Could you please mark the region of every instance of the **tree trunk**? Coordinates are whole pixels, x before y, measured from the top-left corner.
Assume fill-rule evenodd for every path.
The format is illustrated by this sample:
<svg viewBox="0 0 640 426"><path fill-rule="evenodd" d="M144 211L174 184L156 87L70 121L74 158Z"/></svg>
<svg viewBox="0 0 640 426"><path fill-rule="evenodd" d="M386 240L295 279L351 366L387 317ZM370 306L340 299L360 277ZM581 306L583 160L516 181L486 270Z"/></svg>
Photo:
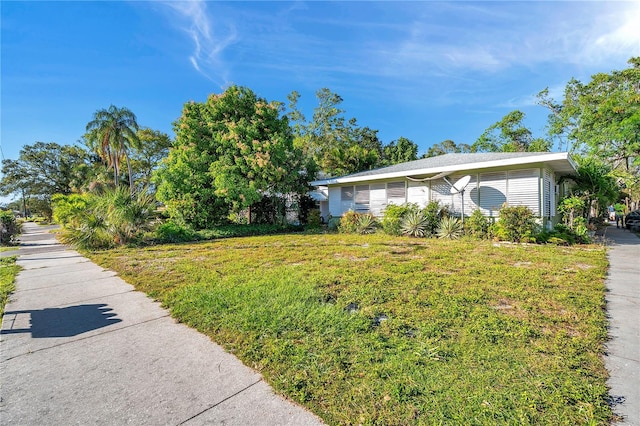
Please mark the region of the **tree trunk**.
<svg viewBox="0 0 640 426"><path fill-rule="evenodd" d="M125 156L127 164L128 170L129 183L131 196L135 195L134 194L134 188L132 172L130 160L127 153L125 151Z"/></svg>
<svg viewBox="0 0 640 426"><path fill-rule="evenodd" d="M114 182L116 189L119 185L119 170L117 157L116 157L114 153L114 159L113 163L114 171Z"/></svg>

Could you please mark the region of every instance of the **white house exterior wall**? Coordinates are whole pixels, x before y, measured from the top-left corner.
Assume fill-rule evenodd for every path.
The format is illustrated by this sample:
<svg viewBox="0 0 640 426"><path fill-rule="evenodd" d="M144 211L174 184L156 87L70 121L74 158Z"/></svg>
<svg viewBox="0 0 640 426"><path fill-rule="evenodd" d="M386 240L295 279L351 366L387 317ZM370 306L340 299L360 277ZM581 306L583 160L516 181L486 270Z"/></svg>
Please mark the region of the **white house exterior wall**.
<svg viewBox="0 0 640 426"><path fill-rule="evenodd" d="M525 205L537 215L548 219L555 216L555 175L551 170L538 168L493 171L471 174L471 180L465 190L464 199L464 215L469 215L478 208L485 216L498 217L500 209L504 203L513 206ZM449 177L420 182L405 181L404 194L399 180L384 182L363 182L357 185L330 186L328 209L331 216L341 216L345 211L370 212L377 216L382 216L387 205L392 204L401 205L405 203L414 203L424 208L430 201L437 201L455 213L461 213L462 194L450 194L451 184L464 175L456 174ZM342 199L343 193L347 200Z"/></svg>
<svg viewBox="0 0 640 426"><path fill-rule="evenodd" d="M429 202L430 198L429 182L415 182L409 181L407 191L407 201L410 203L414 203L421 207L425 207Z"/></svg>

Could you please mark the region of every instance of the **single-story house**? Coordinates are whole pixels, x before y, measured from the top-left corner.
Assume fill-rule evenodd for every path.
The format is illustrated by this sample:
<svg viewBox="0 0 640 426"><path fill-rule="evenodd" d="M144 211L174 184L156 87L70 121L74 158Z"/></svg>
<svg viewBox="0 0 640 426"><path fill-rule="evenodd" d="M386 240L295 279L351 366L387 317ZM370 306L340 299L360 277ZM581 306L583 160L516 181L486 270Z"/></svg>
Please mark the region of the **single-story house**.
<svg viewBox="0 0 640 426"><path fill-rule="evenodd" d="M512 206L526 205L549 227L556 222L557 202L567 192L563 185L559 185L559 177L575 175L577 166L567 152L556 153L542 152L519 152L515 153L454 153L399 164L340 177L333 177L310 182L316 189L310 194L319 204L322 217L327 220L331 217L338 217L350 210L358 212L369 212L377 216L382 216L387 205L411 203L425 206L432 200L448 206L451 212L468 216L477 208L487 217L498 217L501 206L505 204ZM463 192L452 190L454 184L466 175L468 183Z"/></svg>

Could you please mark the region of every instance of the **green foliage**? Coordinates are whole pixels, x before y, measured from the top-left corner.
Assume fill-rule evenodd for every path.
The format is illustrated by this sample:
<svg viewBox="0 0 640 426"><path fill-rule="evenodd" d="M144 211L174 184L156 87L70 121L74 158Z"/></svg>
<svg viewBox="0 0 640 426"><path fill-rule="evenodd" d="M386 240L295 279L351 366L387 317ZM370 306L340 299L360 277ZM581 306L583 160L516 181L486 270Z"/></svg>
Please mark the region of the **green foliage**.
<svg viewBox="0 0 640 426"><path fill-rule="evenodd" d="M388 204L384 211L383 217L381 221L381 226L386 234L397 236L402 234L402 218L409 212L418 210L418 205L409 203L411 204L398 205L392 204Z"/></svg>
<svg viewBox="0 0 640 426"><path fill-rule="evenodd" d="M206 103L191 102L184 105L182 115L175 125L176 141L154 177L154 181L158 186L158 199L164 203L172 218L198 229L210 228L225 222L231 211L237 213L260 201L264 195L306 193L308 176L301 151L293 146L293 139L286 117L280 116L281 106L278 102L268 102L245 87L231 86L223 94L211 94Z"/></svg>
<svg viewBox="0 0 640 426"><path fill-rule="evenodd" d="M572 180L575 184L571 189L572 196L583 200L583 207L577 211L574 207L574 212L588 218L591 209L588 207L594 207L596 211L602 210L612 202L618 199L620 193L618 183L612 172L611 167L605 164L602 160L594 158L583 158L577 157L578 162L577 175L563 178ZM571 201L574 203L578 201Z"/></svg>
<svg viewBox="0 0 640 426"><path fill-rule="evenodd" d="M483 215L479 209L476 209L469 217L465 219L464 226L465 230L465 234L473 238L478 239L484 239L488 237L489 233L489 228L491 224L490 219Z"/></svg>
<svg viewBox="0 0 640 426"><path fill-rule="evenodd" d="M361 214L357 217L356 224L356 232L360 234L368 234L375 233L378 228L379 224L376 218L373 214L369 213Z"/></svg>
<svg viewBox="0 0 640 426"><path fill-rule="evenodd" d="M467 144L462 143L457 145L454 141L447 139L438 144L435 144L428 149L428 151L420 158L428 158L451 153L467 153L471 152L471 147Z"/></svg>
<svg viewBox="0 0 640 426"><path fill-rule="evenodd" d="M16 263L17 256L10 256L6 257L0 257L0 318L4 313L4 308L8 300L9 294L15 290L15 279L21 268Z"/></svg>
<svg viewBox="0 0 640 426"><path fill-rule="evenodd" d="M638 99L640 80L640 58L630 58L628 68L594 75L586 83L573 79L566 85L563 98L559 103L550 97L547 88L538 95L539 104L549 109L549 134L562 142L561 149L580 153L591 159L602 161L608 166L617 180L623 183L627 193L637 202L640 197L640 140L638 129L640 124L640 103Z"/></svg>
<svg viewBox="0 0 640 426"><path fill-rule="evenodd" d="M467 240L410 239L385 235L303 235L297 234L221 240L214 243L155 246L144 250L125 248L91 254L103 266L115 269L124 279L162 302L177 320L199 330L258 371L272 387L319 415L328 424L402 425L441 424L519 424L542 425L607 424L612 417L602 353L608 335L604 297L607 262L605 248L503 245Z"/></svg>
<svg viewBox="0 0 640 426"><path fill-rule="evenodd" d="M196 233L191 229L186 226L178 224L170 220L159 225L157 227L155 231L155 238L157 242L166 243L176 243L192 241L196 241Z"/></svg>
<svg viewBox="0 0 640 426"><path fill-rule="evenodd" d="M141 192L132 196L127 189L120 187L115 189L110 189L101 194L92 194L81 197L60 197L54 210L54 216L62 218L63 231L61 235L64 242L82 249L95 249L112 247L116 245L128 244L139 240L148 228L155 209L155 201L147 192ZM77 208L84 204L84 208Z"/></svg>
<svg viewBox="0 0 640 426"><path fill-rule="evenodd" d="M90 202L90 196L85 194L71 194L67 195L57 194L52 197L53 219L54 221L64 227L72 225L72 221L80 217L88 207Z"/></svg>
<svg viewBox="0 0 640 426"><path fill-rule="evenodd" d="M383 147L382 154L383 156L381 165L390 165L417 160L418 158L418 145L409 139L400 136L397 141L393 141Z"/></svg>
<svg viewBox="0 0 640 426"><path fill-rule="evenodd" d="M550 150L551 145L548 140L537 138L533 138L532 133L529 129L524 126L523 121L526 115L518 109L509 113L500 120L485 130L485 131L471 147L471 152L546 152Z"/></svg>
<svg viewBox="0 0 640 426"><path fill-rule="evenodd" d="M378 225L377 219L371 213L358 213L350 210L341 217L338 228L341 233L369 234L376 232Z"/></svg>
<svg viewBox="0 0 640 426"><path fill-rule="evenodd" d="M341 219L341 217L329 217L327 225L328 230L334 232L339 230Z"/></svg>
<svg viewBox="0 0 640 426"><path fill-rule="evenodd" d="M321 214L319 209L313 209L309 211L307 218L306 228L310 230L316 230L321 228L322 226Z"/></svg>
<svg viewBox="0 0 640 426"><path fill-rule="evenodd" d="M121 162L125 159L128 169L130 192L134 192L133 175L130 160L130 152L132 148L140 147L140 140L137 133L139 129L136 116L132 111L125 107L120 108L110 104L109 109L100 109L95 112L92 120L86 126L85 142L90 149L101 157L108 167L113 169L114 183L115 187L119 186L121 175Z"/></svg>
<svg viewBox="0 0 640 426"><path fill-rule="evenodd" d="M429 235L428 224L428 219L426 216L424 211L416 209L408 209L405 214L403 214L400 228L402 235L413 237L425 237Z"/></svg>
<svg viewBox="0 0 640 426"><path fill-rule="evenodd" d="M21 225L16 219L12 211L6 210L8 211L0 210L0 245L12 245L17 242L16 238L21 232Z"/></svg>
<svg viewBox="0 0 640 426"><path fill-rule="evenodd" d="M493 236L500 240L505 240L513 242L532 242L536 227L536 219L532 211L527 206L509 206L505 205L500 210L500 215L499 220L492 228Z"/></svg>
<svg viewBox="0 0 640 426"><path fill-rule="evenodd" d="M457 218L449 216L444 216L441 220L439 225L436 231L436 235L441 239L457 239L461 237L464 233L462 222Z"/></svg>
<svg viewBox="0 0 640 426"><path fill-rule="evenodd" d="M152 175L159 165L162 160L167 157L173 142L169 136L165 133L145 127L137 130L137 138L139 143L131 147L130 159L133 176L133 180L136 184L136 188L140 190L151 187L152 183Z"/></svg>
<svg viewBox="0 0 640 426"><path fill-rule="evenodd" d="M588 228L584 219L585 218L578 218L574 229L562 223L556 224L554 228L550 231L545 230L536 235L536 241L540 243L544 243L558 245L588 244L592 242L591 238L588 234Z"/></svg>
<svg viewBox="0 0 640 426"><path fill-rule="evenodd" d="M28 210L38 211L45 216L50 215L51 210L50 203L51 198L55 193L68 194L84 185L89 178L90 154L78 146L62 146L56 143L49 143L37 142L32 145L26 145L20 151L19 158L15 160L5 159L2 163L2 180L0 180L0 195L18 195L25 200L19 208L23 209L25 203Z"/></svg>
<svg viewBox="0 0 640 426"><path fill-rule="evenodd" d="M319 104L314 110L312 121L308 121L299 110L297 104L299 97L298 92L293 92L288 96L290 110L288 114L293 124L293 130L295 141L295 146L301 149L308 162L308 169L314 171L318 168L328 175L343 175L374 168L380 165L382 157L382 144L377 135L378 131L367 127L359 127L355 118L345 120L344 111L339 107L343 100L338 94L332 92L327 88L322 88L315 93Z"/></svg>
<svg viewBox="0 0 640 426"><path fill-rule="evenodd" d="M581 215L585 213L585 200L579 197L575 196L569 196L562 199L558 205L558 210L563 216L563 220L565 225L569 227L570 229L574 229L574 222L576 218L581 217Z"/></svg>
<svg viewBox="0 0 640 426"><path fill-rule="evenodd" d="M427 236L435 235L438 228L440 224L441 219L449 215L446 206L442 206L436 201L430 201L427 205L423 210L427 221Z"/></svg>

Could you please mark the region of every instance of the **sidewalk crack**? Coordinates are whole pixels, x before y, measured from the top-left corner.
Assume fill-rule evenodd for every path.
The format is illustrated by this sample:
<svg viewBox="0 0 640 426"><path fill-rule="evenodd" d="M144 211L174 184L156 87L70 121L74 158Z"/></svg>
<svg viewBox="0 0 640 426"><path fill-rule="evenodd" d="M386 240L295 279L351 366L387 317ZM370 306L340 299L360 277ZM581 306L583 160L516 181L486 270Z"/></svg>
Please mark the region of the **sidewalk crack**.
<svg viewBox="0 0 640 426"><path fill-rule="evenodd" d="M254 386L262 381L262 379L260 379L253 383L252 383L244 388L233 394L210 406L199 412L187 419L177 424L176 426L180 426L183 425L215 407L242 393L243 392Z"/></svg>

